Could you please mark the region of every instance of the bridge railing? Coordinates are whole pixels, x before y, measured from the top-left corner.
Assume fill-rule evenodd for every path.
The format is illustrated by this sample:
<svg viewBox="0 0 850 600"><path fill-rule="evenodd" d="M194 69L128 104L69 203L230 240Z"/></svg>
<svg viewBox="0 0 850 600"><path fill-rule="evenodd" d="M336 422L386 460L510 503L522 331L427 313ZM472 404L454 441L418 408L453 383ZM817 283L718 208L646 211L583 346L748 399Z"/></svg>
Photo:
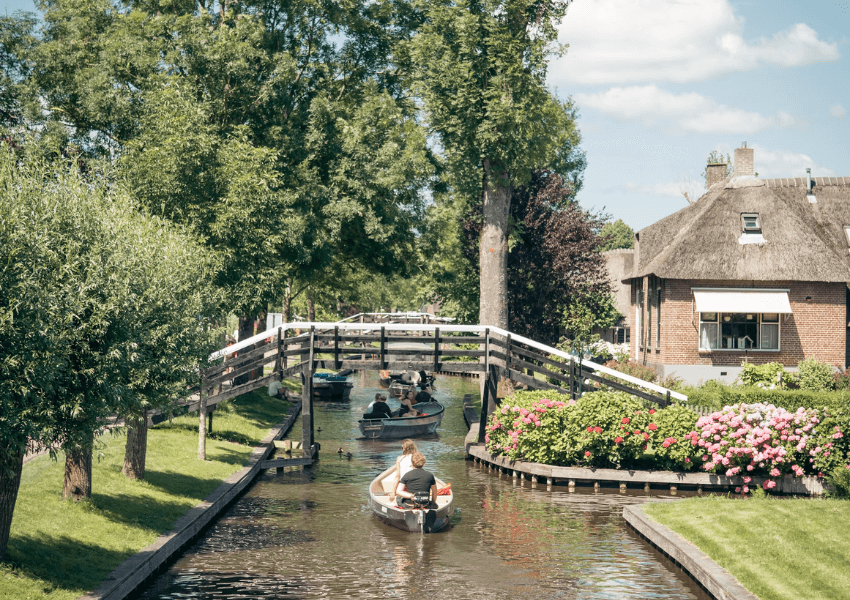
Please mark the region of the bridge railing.
<svg viewBox="0 0 850 600"><path fill-rule="evenodd" d="M687 396L651 382L646 381L499 328L471 325L393 323L381 324L317 322L293 322L280 325L215 352L209 358L213 361L238 353L237 361L226 366L218 365L205 370L203 374L206 381L221 383L224 369L233 369L229 375L243 375L257 368L259 361L264 365L280 362L274 369L295 372L312 349L314 357L319 354L332 355L332 359L314 359L318 368L375 368L388 369L413 367L425 370L463 372L485 372L491 363L507 372L503 375L532 386L559 388L563 387L530 375L529 371L559 382L570 384L569 394L583 389L585 379L664 404L671 399L686 401ZM407 349L389 345L415 341L422 347ZM290 368L282 357L300 356L302 360ZM458 363L447 359L478 359L482 362ZM300 330L306 333L286 338L286 331ZM478 349L452 347L460 344L477 344ZM404 359L411 354L429 358L413 361Z"/></svg>

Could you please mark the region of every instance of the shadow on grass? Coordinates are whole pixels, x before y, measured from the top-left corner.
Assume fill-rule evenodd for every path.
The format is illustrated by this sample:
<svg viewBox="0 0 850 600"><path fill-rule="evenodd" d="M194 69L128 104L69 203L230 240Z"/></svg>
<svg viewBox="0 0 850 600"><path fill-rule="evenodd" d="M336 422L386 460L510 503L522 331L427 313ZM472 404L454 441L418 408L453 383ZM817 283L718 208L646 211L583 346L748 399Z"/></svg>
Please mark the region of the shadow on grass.
<svg viewBox="0 0 850 600"><path fill-rule="evenodd" d="M225 479L221 476L214 476L204 477L169 471L146 470L145 480L148 485L166 493L202 499L208 495ZM231 460L221 461L233 464L242 464L246 462L245 458L234 453Z"/></svg>
<svg viewBox="0 0 850 600"><path fill-rule="evenodd" d="M9 541L7 559L18 576L41 579L44 583L44 592L59 590L90 591L99 585L115 567L132 554L133 550L121 551L79 541L64 535L49 536L42 533L38 537L16 536Z"/></svg>
<svg viewBox="0 0 850 600"><path fill-rule="evenodd" d="M195 478L178 474L161 474L165 477L158 477L160 485L151 485L173 494L181 494L185 498L170 500L162 500L146 495L136 495L120 493L110 494L92 494L91 502L93 506L105 518L112 522L140 528L159 535L171 529L175 521L185 514L188 509L208 495L222 481L218 479Z"/></svg>

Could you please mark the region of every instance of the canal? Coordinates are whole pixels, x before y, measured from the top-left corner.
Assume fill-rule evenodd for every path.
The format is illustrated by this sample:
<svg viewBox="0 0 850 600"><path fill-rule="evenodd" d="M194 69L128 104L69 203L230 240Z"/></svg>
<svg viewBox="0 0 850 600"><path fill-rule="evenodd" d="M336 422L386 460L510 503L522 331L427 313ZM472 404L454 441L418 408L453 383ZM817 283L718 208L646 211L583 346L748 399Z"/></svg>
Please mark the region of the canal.
<svg viewBox="0 0 850 600"><path fill-rule="evenodd" d="M392 464L401 447L400 442L358 441L357 420L378 389L377 373L370 372L351 375L355 385L349 403L315 403L316 439L322 444L321 459L312 469L289 469L284 473L267 472L166 572L155 580L140 596L145 599L315 598L506 599L710 599L696 584L628 528L620 515L624 505L649 501L643 490L621 494L616 489L594 492L591 487L569 492L564 485L547 492L546 487L492 475L464 458L463 443L466 432L460 401L465 393L478 394L477 379L439 378L435 397L447 407L439 435L416 441L428 461L425 467L453 485L456 510L450 529L432 535L408 534L377 521L368 510L367 486L375 476ZM297 428L290 437L301 439Z"/></svg>

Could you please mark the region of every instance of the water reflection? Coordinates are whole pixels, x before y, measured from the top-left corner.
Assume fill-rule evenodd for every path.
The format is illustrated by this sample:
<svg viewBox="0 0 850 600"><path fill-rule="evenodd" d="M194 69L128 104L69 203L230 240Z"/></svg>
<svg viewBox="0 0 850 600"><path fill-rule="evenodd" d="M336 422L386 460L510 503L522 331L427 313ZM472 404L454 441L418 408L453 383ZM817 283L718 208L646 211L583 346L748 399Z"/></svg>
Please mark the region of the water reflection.
<svg viewBox="0 0 850 600"><path fill-rule="evenodd" d="M317 439L323 447L320 463L310 469L265 474L180 560L145 591L142 598L388 598L523 598L606 599L611 598L708 599L702 591L627 529L620 516L623 505L647 501L644 492L620 494L615 490L597 492L581 488L573 494L558 485L551 491L490 474L463 458L464 424L460 404L464 393L477 394L477 382L458 378L441 378L436 397L448 407L438 435L416 441L428 460L427 468L454 485L456 511L450 528L432 535L408 534L380 522L369 513L366 490L370 481L393 462L400 449L400 441L355 440L359 433L356 422L368 402L378 390L376 374L354 375L355 386L350 403L316 403ZM353 454L351 459L336 453L338 446Z"/></svg>

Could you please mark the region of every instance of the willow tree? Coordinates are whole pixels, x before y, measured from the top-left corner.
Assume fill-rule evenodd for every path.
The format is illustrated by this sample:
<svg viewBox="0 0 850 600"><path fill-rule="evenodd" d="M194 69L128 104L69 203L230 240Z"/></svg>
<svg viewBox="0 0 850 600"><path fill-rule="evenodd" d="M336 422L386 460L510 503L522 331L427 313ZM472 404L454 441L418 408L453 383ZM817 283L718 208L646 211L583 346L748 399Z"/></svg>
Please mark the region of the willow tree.
<svg viewBox="0 0 850 600"><path fill-rule="evenodd" d="M480 286L479 323L508 328L508 280L507 276L510 202L513 188L528 181L533 168L553 168L571 151L575 128L571 106L556 99L545 83L549 56L562 50L557 44L557 25L565 14L569 1L533 0L423 0L418 4L425 21L409 45L409 59L416 90L423 100L429 125L440 141L454 185L461 192L480 199L483 219L479 243Z"/></svg>

